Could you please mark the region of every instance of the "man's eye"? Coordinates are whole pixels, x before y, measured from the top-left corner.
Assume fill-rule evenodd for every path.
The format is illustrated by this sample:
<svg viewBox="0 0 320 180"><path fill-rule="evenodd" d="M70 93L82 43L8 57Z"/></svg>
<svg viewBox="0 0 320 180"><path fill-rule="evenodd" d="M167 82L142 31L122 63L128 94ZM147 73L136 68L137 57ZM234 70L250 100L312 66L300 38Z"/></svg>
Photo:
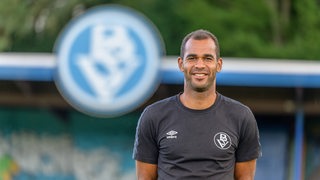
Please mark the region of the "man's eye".
<svg viewBox="0 0 320 180"><path fill-rule="evenodd" d="M193 57L187 57L187 60L195 60L197 58Z"/></svg>

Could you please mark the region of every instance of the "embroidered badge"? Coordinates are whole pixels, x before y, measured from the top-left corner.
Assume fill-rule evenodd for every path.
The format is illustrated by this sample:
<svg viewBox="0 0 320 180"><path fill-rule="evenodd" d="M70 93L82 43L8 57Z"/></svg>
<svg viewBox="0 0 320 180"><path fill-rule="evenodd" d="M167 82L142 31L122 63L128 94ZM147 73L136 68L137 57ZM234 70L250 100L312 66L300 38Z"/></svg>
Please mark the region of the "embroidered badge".
<svg viewBox="0 0 320 180"><path fill-rule="evenodd" d="M229 135L223 132L221 132L217 133L214 137L214 142L216 146L220 149L224 150L228 149L231 145L231 139Z"/></svg>

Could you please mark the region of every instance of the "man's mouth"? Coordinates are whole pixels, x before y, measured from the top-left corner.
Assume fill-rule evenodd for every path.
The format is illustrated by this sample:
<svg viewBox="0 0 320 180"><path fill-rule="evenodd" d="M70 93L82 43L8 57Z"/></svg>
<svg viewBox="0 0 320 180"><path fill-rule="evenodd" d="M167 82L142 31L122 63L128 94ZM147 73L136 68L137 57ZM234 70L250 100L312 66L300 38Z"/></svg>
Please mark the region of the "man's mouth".
<svg viewBox="0 0 320 180"><path fill-rule="evenodd" d="M209 74L207 71L194 71L190 73L193 74L195 76L205 76Z"/></svg>
<svg viewBox="0 0 320 180"><path fill-rule="evenodd" d="M195 73L194 75L198 77L202 77L206 75L207 74L199 73Z"/></svg>

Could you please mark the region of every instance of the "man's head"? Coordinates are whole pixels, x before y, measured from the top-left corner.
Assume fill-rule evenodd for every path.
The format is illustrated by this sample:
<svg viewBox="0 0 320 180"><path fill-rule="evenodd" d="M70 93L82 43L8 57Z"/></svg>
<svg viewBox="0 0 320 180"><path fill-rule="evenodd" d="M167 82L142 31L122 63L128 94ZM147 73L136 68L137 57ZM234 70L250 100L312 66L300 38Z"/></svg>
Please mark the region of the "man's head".
<svg viewBox="0 0 320 180"><path fill-rule="evenodd" d="M222 59L219 54L219 48L217 38L209 32L204 30L197 30L187 35L184 39L181 46L181 55L178 59L178 64L180 71L184 73L185 85L185 91L189 90L198 92L211 91L215 91L216 73L221 71L222 65Z"/></svg>
<svg viewBox="0 0 320 180"><path fill-rule="evenodd" d="M214 58L219 59L220 57L220 49L218 40L215 35L214 35L210 32L206 30L200 29L195 31L194 31L185 36L182 42L180 52L180 56L183 60L184 58L185 52L185 48L186 44L189 39L199 40L208 39L212 39L214 42L216 46L216 57Z"/></svg>

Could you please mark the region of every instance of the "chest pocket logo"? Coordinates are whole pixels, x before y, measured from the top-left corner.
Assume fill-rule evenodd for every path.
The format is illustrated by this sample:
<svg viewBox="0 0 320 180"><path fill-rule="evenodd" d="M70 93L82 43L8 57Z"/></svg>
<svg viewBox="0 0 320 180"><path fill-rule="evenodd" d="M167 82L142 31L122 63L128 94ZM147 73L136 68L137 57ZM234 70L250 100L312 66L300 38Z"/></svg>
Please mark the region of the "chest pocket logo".
<svg viewBox="0 0 320 180"><path fill-rule="evenodd" d="M216 146L220 149L225 150L229 148L230 148L231 144L231 139L229 135L223 132L221 132L217 133L214 137L214 142Z"/></svg>

